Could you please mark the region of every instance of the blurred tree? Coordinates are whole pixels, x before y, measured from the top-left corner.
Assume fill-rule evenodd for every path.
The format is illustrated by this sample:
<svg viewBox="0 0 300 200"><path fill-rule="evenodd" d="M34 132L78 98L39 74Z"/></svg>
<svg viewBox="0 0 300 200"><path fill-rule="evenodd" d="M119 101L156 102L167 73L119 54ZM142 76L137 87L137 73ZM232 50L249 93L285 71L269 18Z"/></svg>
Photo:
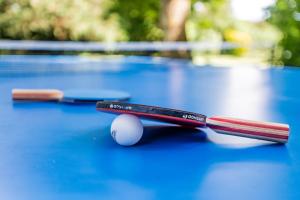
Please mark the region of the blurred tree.
<svg viewBox="0 0 300 200"><path fill-rule="evenodd" d="M188 17L190 13L190 9L191 4L190 0L161 0L162 9L161 10L161 24L165 34L164 40L169 41L186 41L185 24Z"/></svg>
<svg viewBox="0 0 300 200"><path fill-rule="evenodd" d="M103 10L110 6L110 2L105 0L78 0L74 1L62 0L43 1L37 0L0 0L0 38L15 39L55 40L99 40L110 41L118 39L122 39L122 32L119 28L113 15L103 21Z"/></svg>
<svg viewBox="0 0 300 200"><path fill-rule="evenodd" d="M300 0L277 0L276 4L268 9L270 12L270 18L267 20L280 29L283 34L283 36L279 44L281 54L280 58L284 65L296 66L300 66Z"/></svg>
<svg viewBox="0 0 300 200"><path fill-rule="evenodd" d="M161 9L160 20L161 26L164 31L164 40L167 41L185 41L187 40L186 35L186 31L185 26L187 19L189 16L191 8L191 1L189 0L161 0ZM181 57L190 57L190 53L188 51L184 51L180 50L182 51L165 52L162 54L166 56Z"/></svg>
<svg viewBox="0 0 300 200"><path fill-rule="evenodd" d="M108 15L114 13L119 15L118 19L119 19L120 26L124 29L127 34L127 39L130 41L155 41L159 40L172 41L186 41L185 27L185 23L190 12L190 0L163 0L159 1L155 0L146 0L142 1L138 0L114 0L111 8L108 12ZM181 51L179 52L165 52L162 54L166 56L185 57L190 57L186 52Z"/></svg>
<svg viewBox="0 0 300 200"><path fill-rule="evenodd" d="M130 41L150 41L161 40L163 37L163 32L159 25L159 21L160 3L158 0L143 0L145 1L137 0L111 0L111 8L107 10L106 16L110 16L113 14L118 16L118 20L120 25L125 32L126 39Z"/></svg>

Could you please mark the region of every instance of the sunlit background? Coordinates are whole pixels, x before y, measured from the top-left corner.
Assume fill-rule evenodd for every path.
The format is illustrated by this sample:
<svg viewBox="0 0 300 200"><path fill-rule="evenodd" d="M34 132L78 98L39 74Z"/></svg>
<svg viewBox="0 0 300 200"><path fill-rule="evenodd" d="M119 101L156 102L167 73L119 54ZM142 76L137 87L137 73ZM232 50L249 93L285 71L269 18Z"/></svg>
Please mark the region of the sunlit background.
<svg viewBox="0 0 300 200"><path fill-rule="evenodd" d="M62 51L35 51L23 49L11 49L0 46L0 54L59 54L106 55L110 54L119 55L140 55L163 56L191 59L196 65L225 66L232 66L236 67L247 66L263 67L280 66L300 66L300 0L197 0L146 0L142 1L136 0L79 0L75 1L61 0L44 1L34 0L0 0L0 43L8 40L61 41L79 41L113 43L117 42L168 41L202 42L206 44L212 44L215 48L209 48L205 45L197 49L180 49L169 51L158 50L150 51L137 50L131 51L74 51L70 50ZM233 48L223 48L225 44L233 44Z"/></svg>

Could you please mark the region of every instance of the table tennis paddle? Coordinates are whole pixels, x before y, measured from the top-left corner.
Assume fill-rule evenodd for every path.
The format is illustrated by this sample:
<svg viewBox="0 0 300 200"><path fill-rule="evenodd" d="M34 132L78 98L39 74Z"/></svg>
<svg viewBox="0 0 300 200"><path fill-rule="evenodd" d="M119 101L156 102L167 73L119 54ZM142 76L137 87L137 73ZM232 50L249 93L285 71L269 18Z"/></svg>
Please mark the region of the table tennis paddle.
<svg viewBox="0 0 300 200"><path fill-rule="evenodd" d="M200 114L191 112L160 107L137 104L126 103L120 102L97 102L96 109L100 111L117 114L130 114L135 115L142 118L147 119L171 123L175 124L188 126L195 127L208 127L219 133L239 136L258 139L282 143L288 142L289 132L289 125L285 124L266 122L252 121L219 116L210 117Z"/></svg>
<svg viewBox="0 0 300 200"><path fill-rule="evenodd" d="M85 89L63 90L65 91L54 89L12 89L12 96L13 100L24 101L54 101L70 103L91 103L99 101L121 101L128 100L131 96L126 92L114 90L95 90Z"/></svg>

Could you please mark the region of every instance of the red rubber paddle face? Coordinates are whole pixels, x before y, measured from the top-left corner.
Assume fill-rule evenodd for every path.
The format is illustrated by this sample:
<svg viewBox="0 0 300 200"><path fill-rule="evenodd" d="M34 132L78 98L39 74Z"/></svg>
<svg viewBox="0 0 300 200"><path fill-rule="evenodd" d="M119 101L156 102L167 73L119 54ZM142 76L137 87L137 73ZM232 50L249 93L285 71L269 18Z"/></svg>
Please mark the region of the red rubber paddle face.
<svg viewBox="0 0 300 200"><path fill-rule="evenodd" d="M202 127L206 125L206 116L200 114L178 110L159 107L136 104L133 104L121 102L109 102L97 102L97 110L104 112L119 114L130 114L146 119L176 124L181 125L196 127Z"/></svg>

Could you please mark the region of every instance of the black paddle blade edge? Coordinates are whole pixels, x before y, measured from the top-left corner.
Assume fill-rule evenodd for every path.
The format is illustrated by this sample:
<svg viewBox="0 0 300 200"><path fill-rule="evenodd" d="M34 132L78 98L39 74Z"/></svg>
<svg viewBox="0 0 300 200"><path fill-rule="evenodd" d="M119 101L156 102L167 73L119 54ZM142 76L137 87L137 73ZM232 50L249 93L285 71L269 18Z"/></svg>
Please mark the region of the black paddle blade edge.
<svg viewBox="0 0 300 200"><path fill-rule="evenodd" d="M185 125L198 126L206 126L206 116L201 114L185 111L174 109L160 107L147 105L127 103L125 102L105 101L96 103L96 110L109 113L120 114L132 114L145 119L149 119L177 124Z"/></svg>

